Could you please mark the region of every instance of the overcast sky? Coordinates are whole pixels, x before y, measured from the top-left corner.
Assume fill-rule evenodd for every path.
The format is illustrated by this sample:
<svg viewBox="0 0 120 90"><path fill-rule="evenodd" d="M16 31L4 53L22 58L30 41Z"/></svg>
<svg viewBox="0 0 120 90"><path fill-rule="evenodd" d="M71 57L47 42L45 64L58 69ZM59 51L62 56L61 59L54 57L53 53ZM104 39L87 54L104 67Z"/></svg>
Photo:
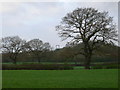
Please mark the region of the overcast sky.
<svg viewBox="0 0 120 90"><path fill-rule="evenodd" d="M72 11L77 8L92 7L97 9L100 11L108 11L110 16L114 17L114 21L117 25L118 17L118 3L116 2L25 2L22 3L18 2L5 2L7 3L2 3L2 10L0 10L0 17L3 17L1 18L0 19L0 25L2 22L2 37L11 36L15 36L17 35L21 37L22 39L29 40L36 38L38 38L44 42L49 42L54 48L56 45L60 45L62 48L66 43L68 41L61 41L61 38L59 37L58 36L56 29L55 31L55 26L59 24L61 20L61 18L65 16L66 14L67 13Z"/></svg>

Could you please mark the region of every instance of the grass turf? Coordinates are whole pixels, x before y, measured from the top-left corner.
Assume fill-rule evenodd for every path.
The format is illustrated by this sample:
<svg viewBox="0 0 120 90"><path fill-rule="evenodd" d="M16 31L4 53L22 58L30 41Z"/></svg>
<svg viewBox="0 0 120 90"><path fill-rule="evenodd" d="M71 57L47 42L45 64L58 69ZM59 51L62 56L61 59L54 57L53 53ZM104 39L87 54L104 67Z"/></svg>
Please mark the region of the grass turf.
<svg viewBox="0 0 120 90"><path fill-rule="evenodd" d="M118 86L118 70L116 69L95 69L93 70L3 70L2 73L2 84L3 88L117 88Z"/></svg>

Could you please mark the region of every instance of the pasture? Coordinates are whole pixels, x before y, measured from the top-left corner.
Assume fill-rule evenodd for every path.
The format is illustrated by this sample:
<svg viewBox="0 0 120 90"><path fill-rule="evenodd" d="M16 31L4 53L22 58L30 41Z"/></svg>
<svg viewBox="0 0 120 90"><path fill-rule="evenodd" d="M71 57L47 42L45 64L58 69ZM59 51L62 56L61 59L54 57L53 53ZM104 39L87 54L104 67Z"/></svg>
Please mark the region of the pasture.
<svg viewBox="0 0 120 90"><path fill-rule="evenodd" d="M2 87L5 88L117 88L118 86L118 70L116 69L93 69L89 70L79 69L81 70L75 69L77 70L3 70L2 73Z"/></svg>

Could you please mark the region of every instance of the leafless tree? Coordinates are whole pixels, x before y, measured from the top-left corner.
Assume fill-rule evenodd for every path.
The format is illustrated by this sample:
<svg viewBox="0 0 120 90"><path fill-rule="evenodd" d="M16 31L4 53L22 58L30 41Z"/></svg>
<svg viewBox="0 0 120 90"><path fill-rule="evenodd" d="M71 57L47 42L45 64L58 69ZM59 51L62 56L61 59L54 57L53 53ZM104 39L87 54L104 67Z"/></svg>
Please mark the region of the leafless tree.
<svg viewBox="0 0 120 90"><path fill-rule="evenodd" d="M43 42L41 40L37 39L33 39L29 41L26 43L26 48L29 48L27 50L33 53L33 54L37 59L39 63L40 61L41 56L43 49Z"/></svg>
<svg viewBox="0 0 120 90"><path fill-rule="evenodd" d="M93 56L93 51L95 50L104 43L110 43L117 40L117 31L115 27L116 27L115 23L113 23L113 18L108 15L108 12L100 12L97 10L93 8L77 8L72 12L68 13L65 17L62 18L62 21L60 25L56 26L56 30L58 31L59 36L63 38L63 40L70 38L72 39L71 42L80 43L82 42L84 44L82 49L79 53L85 56L85 69L90 69L90 65L92 54Z"/></svg>
<svg viewBox="0 0 120 90"><path fill-rule="evenodd" d="M50 51L52 49L51 45L47 42L43 44L43 50L46 51Z"/></svg>
<svg viewBox="0 0 120 90"><path fill-rule="evenodd" d="M13 62L15 65L17 62L17 58L19 53L22 52L23 46L24 46L26 41L21 39L21 38L17 36L12 36L14 37L8 37L2 38L1 44L2 42L1 46L2 45L0 48L3 54L4 53L8 53L9 55L9 57Z"/></svg>

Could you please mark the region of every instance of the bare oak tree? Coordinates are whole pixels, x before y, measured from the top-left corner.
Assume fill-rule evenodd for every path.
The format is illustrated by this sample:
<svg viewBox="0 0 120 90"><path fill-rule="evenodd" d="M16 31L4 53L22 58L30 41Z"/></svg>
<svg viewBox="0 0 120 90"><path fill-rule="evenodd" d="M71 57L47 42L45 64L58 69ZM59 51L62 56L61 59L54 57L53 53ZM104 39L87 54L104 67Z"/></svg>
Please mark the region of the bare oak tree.
<svg viewBox="0 0 120 90"><path fill-rule="evenodd" d="M52 49L51 45L47 42L43 44L43 51L50 51Z"/></svg>
<svg viewBox="0 0 120 90"><path fill-rule="evenodd" d="M108 15L108 12L100 12L97 10L93 8L77 8L72 12L68 13L65 17L62 18L62 21L60 25L56 26L56 30L57 30L59 35L63 38L63 40L70 38L72 39L71 42L80 43L82 42L83 43L83 47L79 54L81 54L85 56L85 69L90 69L90 65L92 54L93 56L93 51L98 48L104 43L110 43L114 41L112 40L117 40L117 32L115 28L115 24L113 22L113 18Z"/></svg>
<svg viewBox="0 0 120 90"><path fill-rule="evenodd" d="M3 54L4 53L8 53L9 57L13 62L15 65L17 62L17 58L19 53L22 52L23 46L24 46L26 41L21 39L21 38L17 36L12 36L14 37L8 37L2 38L1 44L2 42L2 47L0 48Z"/></svg>
<svg viewBox="0 0 120 90"><path fill-rule="evenodd" d="M28 48L28 51L32 52L35 57L38 61L39 62L40 62L41 54L43 50L43 42L41 40L37 39L33 39L29 41L26 43L26 48Z"/></svg>

